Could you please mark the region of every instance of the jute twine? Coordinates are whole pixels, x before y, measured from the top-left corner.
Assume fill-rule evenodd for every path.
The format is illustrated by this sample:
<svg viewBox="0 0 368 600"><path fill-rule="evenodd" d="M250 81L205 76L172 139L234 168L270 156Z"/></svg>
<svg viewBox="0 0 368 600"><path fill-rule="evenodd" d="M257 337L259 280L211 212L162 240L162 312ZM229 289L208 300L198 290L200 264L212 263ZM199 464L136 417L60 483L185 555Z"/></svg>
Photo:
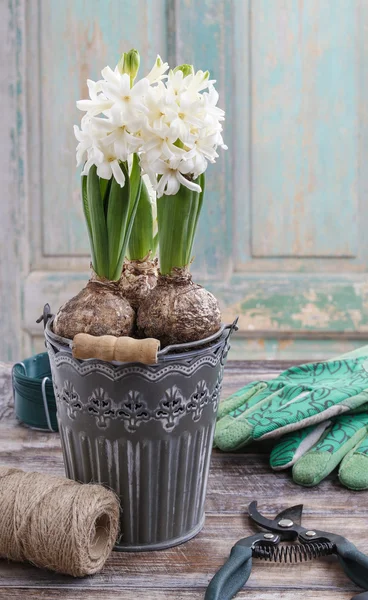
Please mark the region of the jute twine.
<svg viewBox="0 0 368 600"><path fill-rule="evenodd" d="M103 567L117 538L119 518L119 504L115 494L99 485L87 484L80 484L69 479L32 472L26 472L13 468L0 467L0 556L16 561L29 561L35 565L78 577L96 573Z"/></svg>

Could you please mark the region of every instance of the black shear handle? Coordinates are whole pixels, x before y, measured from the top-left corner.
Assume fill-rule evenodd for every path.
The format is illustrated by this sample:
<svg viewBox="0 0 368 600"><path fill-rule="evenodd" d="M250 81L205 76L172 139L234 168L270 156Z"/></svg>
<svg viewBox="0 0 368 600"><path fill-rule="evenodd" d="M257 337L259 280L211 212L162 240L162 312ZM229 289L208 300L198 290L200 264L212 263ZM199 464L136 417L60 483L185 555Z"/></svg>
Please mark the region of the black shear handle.
<svg viewBox="0 0 368 600"><path fill-rule="evenodd" d="M232 549L228 560L215 575L211 581L206 591L204 600L230 600L244 585L247 581L250 575L252 566L252 548L235 544Z"/></svg>
<svg viewBox="0 0 368 600"><path fill-rule="evenodd" d="M340 538L339 543L336 544L338 558L345 572L352 581L365 590L368 590L368 557L357 549L354 545L344 538Z"/></svg>

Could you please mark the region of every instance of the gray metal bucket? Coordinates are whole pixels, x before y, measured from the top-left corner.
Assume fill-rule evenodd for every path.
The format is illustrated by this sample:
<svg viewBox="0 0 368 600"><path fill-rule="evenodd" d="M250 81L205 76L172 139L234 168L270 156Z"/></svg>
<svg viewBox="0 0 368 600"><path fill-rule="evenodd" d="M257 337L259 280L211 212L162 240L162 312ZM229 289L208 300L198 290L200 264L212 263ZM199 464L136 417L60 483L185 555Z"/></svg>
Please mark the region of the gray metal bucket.
<svg viewBox="0 0 368 600"><path fill-rule="evenodd" d="M97 359L77 360L72 357L69 342L52 333L52 320L45 325L46 344L49 354L57 406L57 414L67 477L82 482L99 482L112 489L118 494L121 504L121 536L115 549L129 551L153 550L167 548L187 541L200 531L204 523L204 505L214 429L230 335L235 326L225 326L216 334L199 343L172 346L160 351L158 364L148 366L138 363L108 363Z"/></svg>

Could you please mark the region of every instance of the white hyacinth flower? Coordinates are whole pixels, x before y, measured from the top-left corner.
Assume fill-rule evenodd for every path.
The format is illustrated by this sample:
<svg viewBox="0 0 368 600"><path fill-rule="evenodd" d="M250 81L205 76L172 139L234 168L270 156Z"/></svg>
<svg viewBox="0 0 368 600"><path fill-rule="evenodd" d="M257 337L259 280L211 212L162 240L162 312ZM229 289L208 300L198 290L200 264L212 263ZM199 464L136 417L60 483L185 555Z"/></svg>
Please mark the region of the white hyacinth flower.
<svg viewBox="0 0 368 600"><path fill-rule="evenodd" d="M147 127L159 128L163 124L168 124L177 116L177 105L172 103L168 97L165 85L160 81L157 86L151 87L148 90L145 97L145 102L147 111L144 117L144 121Z"/></svg>
<svg viewBox="0 0 368 600"><path fill-rule="evenodd" d="M135 119L137 118L137 112L146 112L146 107L143 100L145 94L149 86L148 79L141 79L130 88L130 78L128 74L121 74L117 68L113 71L107 66L102 72L104 79L101 83L101 87L106 97L113 101L116 108L121 110L123 118L129 117Z"/></svg>
<svg viewBox="0 0 368 600"><path fill-rule="evenodd" d="M152 127L148 127L143 136L143 140L141 151L145 157L145 161L152 164L161 157L165 159L172 159L176 157L181 157L186 153L183 149L175 145L177 138L176 132L171 130L170 126L165 123Z"/></svg>
<svg viewBox="0 0 368 600"><path fill-rule="evenodd" d="M105 129L108 134L106 139L101 142L106 147L113 145L114 149L114 154L123 162L128 161L134 152L138 151L142 143L141 138L130 133L130 129L138 130L140 126L140 121L132 122L128 119L123 119L122 115L122 111L111 109L109 119L100 119L105 121Z"/></svg>
<svg viewBox="0 0 368 600"><path fill-rule="evenodd" d="M225 116L224 111L217 106L218 96L208 72L194 71L190 65L183 65L166 73L169 67L158 55L153 67L147 76L134 84L130 75L118 66L113 71L109 66L102 70L102 80L95 82L88 80L90 100L82 100L77 103L78 108L88 113L82 118L81 128L75 127L75 134L78 141L77 150L77 163L85 162L83 173L88 173L90 166L95 163L99 177L110 179L113 175L122 186L124 176L118 163L122 161L130 161L134 152L139 155L142 172L149 177L159 196L175 194L181 185L198 192L201 186L193 182L218 158L217 147L227 148L222 139L222 122Z"/></svg>
<svg viewBox="0 0 368 600"><path fill-rule="evenodd" d="M81 164L92 154L97 156L100 151L101 140L106 136L107 132L101 125L102 120L87 114L82 118L80 130L75 124L74 129L75 136L78 141L76 156L77 160L77 167Z"/></svg>
<svg viewBox="0 0 368 600"><path fill-rule="evenodd" d="M111 108L113 104L112 100L107 98L102 92L101 86L101 82L95 82L89 79L88 78L87 84L89 91L90 99L76 101L77 109L88 112L91 116L96 115L103 113Z"/></svg>
<svg viewBox="0 0 368 600"><path fill-rule="evenodd" d="M125 177L123 172L119 165L119 161L117 157L114 152L114 148L112 144L104 147L102 152L98 156L95 163L97 167L97 175L102 178L108 180L113 176L118 184L122 187L124 187L125 181Z"/></svg>
<svg viewBox="0 0 368 600"><path fill-rule="evenodd" d="M191 101L188 96L183 95L177 105L177 113L174 119L170 122L170 127L177 139L178 138L185 143L193 139L192 133L194 127L198 130L202 127L203 119L200 100Z"/></svg>
<svg viewBox="0 0 368 600"><path fill-rule="evenodd" d="M179 191L180 185L183 185L189 189L196 192L201 192L201 187L197 184L184 176L181 171L181 167L184 167L183 161L179 158L176 157L166 161L160 159L155 162L154 167L156 173L161 176L156 185L157 198L160 198L163 194L170 195L174 195Z"/></svg>
<svg viewBox="0 0 368 600"><path fill-rule="evenodd" d="M165 74L169 68L168 63L164 63L158 54L154 66L146 77L151 85L158 82L167 77Z"/></svg>

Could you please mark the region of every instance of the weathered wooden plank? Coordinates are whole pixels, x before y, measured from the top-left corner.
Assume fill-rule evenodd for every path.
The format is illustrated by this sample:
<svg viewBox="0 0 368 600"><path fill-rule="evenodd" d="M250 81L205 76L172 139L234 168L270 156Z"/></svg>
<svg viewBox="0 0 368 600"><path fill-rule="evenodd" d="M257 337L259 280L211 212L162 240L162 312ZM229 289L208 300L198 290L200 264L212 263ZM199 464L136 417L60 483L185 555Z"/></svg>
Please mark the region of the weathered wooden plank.
<svg viewBox="0 0 368 600"><path fill-rule="evenodd" d="M23 600L25 593L30 600L105 600L131 600L134 596L135 600L164 600L168 598L172 600L203 600L205 589L191 590L168 588L154 590L148 587L144 590L139 590L135 588L111 590L94 590L89 588L76 590L65 587L57 589L46 586L35 590L13 587L0 589L0 600L9 600L9 596L15 600ZM271 585L269 590L262 590L262 597L259 591L246 588L237 594L237 600L273 600L277 599L288 600L293 600L297 598L295 590L275 590ZM336 590L323 590L321 596L321 590L311 590L308 594L308 600L351 600L352 591Z"/></svg>
<svg viewBox="0 0 368 600"><path fill-rule="evenodd" d="M252 134L253 184L252 195L258 209L252 212L253 224L252 250L255 256L295 256L354 257L357 252L357 220L359 149L358 141L359 115L356 108L360 89L357 32L359 20L358 3L348 4L343 0L321 3L317 0L301 3L296 0L284 0L281 5L261 0L252 7L251 24L252 56Z"/></svg>
<svg viewBox="0 0 368 600"><path fill-rule="evenodd" d="M368 242L362 228L366 218L364 203L356 207L357 197L363 198L367 189L367 180L364 168L368 155L367 132L368 121L363 98L365 94L364 59L367 48L366 32L368 15L366 2L357 0L348 8L343 1L299 3L295 0L285 0L280 5L269 7L267 2L251 3L249 23L247 16L247 2L233 3L233 43L236 93L234 115L236 126L234 166L241 161L241 168L234 168L235 211L234 228L234 265L237 272L326 272L326 277L335 272L346 273L366 269ZM316 175L312 192L306 184L304 196L299 201L286 193L298 182L303 183L308 177L308 172ZM330 193L341 177L348 186L348 170L356 175L345 194ZM345 124L355 129L346 144L327 150L334 137L347 135ZM347 237L355 258L344 259L341 255ZM336 79L339 68L346 73L345 62L351 65L348 78ZM269 202L256 193L260 186L270 193ZM332 165L338 159L344 164L336 177ZM341 85L332 103L328 102L328 95ZM344 44L340 43L339 29L344 22ZM333 135L321 135L323 128L333 128ZM290 168L284 178L281 168L287 161ZM267 246L257 254L257 239ZM340 111L349 113L341 126ZM303 85L310 88L302 97L300 90ZM331 256L341 245L338 259ZM336 196L343 209L336 211ZM355 229L358 234L355 241L350 234ZM250 88L252 95L251 103L246 99ZM341 58L338 66L334 60L338 54ZM299 251L309 259L296 257ZM291 220L293 225L287 230L286 223ZM349 13L347 20L342 16L347 9ZM346 227L346 223L353 220L353 227ZM319 117L327 110L327 119ZM299 161L300 169L291 168ZM293 210L286 214L291 201ZM315 207L319 194L322 201ZM290 252L292 241L297 246ZM310 129L304 126L309 119ZM325 252L330 258L320 257ZM316 227L316 218L321 225Z"/></svg>
<svg viewBox="0 0 368 600"><path fill-rule="evenodd" d="M233 544L239 539L253 534L254 530L241 515L218 515L208 516L203 531L194 539L182 546L157 552L135 553L112 553L102 572L90 578L77 580L71 577L51 573L26 564L0 561L1 587L38 587L51 586L55 588L123 589L132 588L139 590L148 588L153 589L177 588L182 589L204 589L215 572L227 558ZM296 594L306 589L323 590L352 590L356 589L343 572L336 558L330 557L326 559L320 559L300 565L287 566L258 560L254 560L254 568L248 584L249 589L267 590L271 588L281 591L291 587ZM320 529L335 530L357 543L363 552L368 551L368 540L361 540L361 527L362 519L358 517L334 517L309 517L308 522L312 526Z"/></svg>
<svg viewBox="0 0 368 600"><path fill-rule="evenodd" d="M25 189L26 185L25 140L23 81L24 51L23 47L24 1L9 0L0 4L0 21L1 25L0 48L2 70L0 88L0 99L2 110L2 116L0 125L1 147L1 158L0 187L1 191L0 216L0 360L16 360L20 357L23 337L20 325L21 321L21 299L20 295L22 276L27 263L27 251L25 247L26 225Z"/></svg>
<svg viewBox="0 0 368 600"><path fill-rule="evenodd" d="M327 279L323 274L305 275L295 274L287 276L250 274L234 277L228 282L215 282L197 278L198 282L203 284L219 298L224 321L231 322L239 314L240 333L257 332L267 333L270 338L273 332L296 332L301 338L304 332L326 333L326 337L332 332L368 333L368 285L365 275L331 276ZM89 276L88 272L33 271L25 280L25 297L24 320L27 331L32 335L42 335L42 327L36 324L36 318L41 314L44 302L49 302L53 311L57 310L59 306L74 295L84 286Z"/></svg>
<svg viewBox="0 0 368 600"><path fill-rule="evenodd" d="M345 338L339 339L311 339L307 335L303 335L293 338L280 336L274 338L268 334L264 336L250 336L248 333L234 338L231 347L229 358L233 360L266 359L271 360L280 359L291 360L298 356L298 363L312 362L318 360L331 358L346 353L362 346L368 344L368 338L367 334L358 339L351 339L348 333ZM43 341L40 337L40 342L39 349L42 345Z"/></svg>
<svg viewBox="0 0 368 600"><path fill-rule="evenodd" d="M223 308L223 317L225 321L231 320L235 314L239 314L239 325L241 331L279 331L296 331L302 336L303 331L314 332L327 331L368 332L368 288L366 277L358 274L331 275L315 274L249 274L234 276L231 286L212 284L211 289L221 300Z"/></svg>
<svg viewBox="0 0 368 600"><path fill-rule="evenodd" d="M366 519L368 515L367 500L367 493L361 494L361 506L358 502L357 496L339 484L336 474L331 475L317 487L304 488L293 483L290 472L273 473L268 462L268 456L271 444L248 447L247 452L231 455L213 451L206 503L206 510L209 515L218 514L245 513L247 507L252 500L256 499L271 512L278 512L284 503L305 503L307 514L317 513L322 514L346 515L347 506L353 501L357 503L354 507L355 512ZM0 452L0 460L2 464L30 471L41 471L60 476L64 475L63 461L58 436L51 434L28 433L24 427L18 426L22 429L16 441L12 437L2 430L2 442L7 447Z"/></svg>

